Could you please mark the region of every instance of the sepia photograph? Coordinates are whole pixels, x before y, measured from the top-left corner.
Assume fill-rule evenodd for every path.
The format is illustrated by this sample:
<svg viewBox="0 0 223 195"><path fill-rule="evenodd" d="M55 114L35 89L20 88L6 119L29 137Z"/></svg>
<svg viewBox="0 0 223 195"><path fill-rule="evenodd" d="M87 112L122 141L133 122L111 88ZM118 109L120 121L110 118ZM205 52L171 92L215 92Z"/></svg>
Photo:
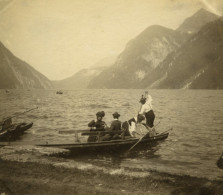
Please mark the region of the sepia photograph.
<svg viewBox="0 0 223 195"><path fill-rule="evenodd" d="M0 0L0 195L145 195L223 195L223 190L223 0L41 0Z"/></svg>

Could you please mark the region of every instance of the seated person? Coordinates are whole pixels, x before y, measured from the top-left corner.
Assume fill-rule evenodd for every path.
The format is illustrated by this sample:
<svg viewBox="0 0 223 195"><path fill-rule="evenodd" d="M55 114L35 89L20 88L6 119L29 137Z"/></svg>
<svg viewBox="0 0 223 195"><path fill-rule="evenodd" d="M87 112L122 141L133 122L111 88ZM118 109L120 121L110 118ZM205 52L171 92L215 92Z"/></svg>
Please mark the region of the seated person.
<svg viewBox="0 0 223 195"><path fill-rule="evenodd" d="M121 121L117 119L120 117L120 114L116 112L112 114L114 119L111 124L110 128L106 130L111 131L121 131ZM101 140L104 141L112 140L116 139L120 139L120 136L119 135L114 133L115 134L106 134L105 136L101 137Z"/></svg>
<svg viewBox="0 0 223 195"><path fill-rule="evenodd" d="M105 112L103 111L98 112L96 113L97 121L93 120L88 124L88 127L91 127L91 130L89 131L105 131L106 127L107 127L106 123L102 120L105 115ZM95 135L90 135L88 138L88 142L95 142L97 140L97 136Z"/></svg>
<svg viewBox="0 0 223 195"><path fill-rule="evenodd" d="M102 131L104 131L107 126L105 122L101 120L103 119L102 118L105 116L105 112L103 111L99 111L101 112L97 112L96 115L97 121L93 120L89 123L88 122L88 127L91 127L91 130Z"/></svg>
<svg viewBox="0 0 223 195"><path fill-rule="evenodd" d="M132 134L130 132L130 127L132 129L133 128L134 130L135 127L135 125L138 121L138 117L134 117L132 118L127 121L123 122L122 127L122 128L125 132L124 133L125 136L132 136ZM132 127L133 125L134 127Z"/></svg>
<svg viewBox="0 0 223 195"><path fill-rule="evenodd" d="M0 131L3 131L10 128L11 126L12 128L12 119L10 118L6 118L8 119L3 120L3 123L2 121L0 125L1 127Z"/></svg>
<svg viewBox="0 0 223 195"><path fill-rule="evenodd" d="M134 118L134 120L129 120L131 121L131 125L129 127L129 131L131 136L138 138L140 138L147 135L147 133L149 137L151 137L155 135L155 134L154 130L150 128L144 123L143 123L145 119L145 118L142 114L138 114L137 118Z"/></svg>

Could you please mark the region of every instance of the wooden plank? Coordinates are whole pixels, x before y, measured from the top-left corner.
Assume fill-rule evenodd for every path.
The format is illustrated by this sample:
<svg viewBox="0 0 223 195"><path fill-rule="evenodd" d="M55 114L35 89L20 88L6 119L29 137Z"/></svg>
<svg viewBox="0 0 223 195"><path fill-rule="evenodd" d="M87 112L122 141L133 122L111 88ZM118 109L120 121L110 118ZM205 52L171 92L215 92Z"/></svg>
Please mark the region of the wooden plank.
<svg viewBox="0 0 223 195"><path fill-rule="evenodd" d="M119 134L119 135L123 133L123 131L90 131L88 132L82 132L81 135L98 135L101 134L99 135L112 134Z"/></svg>
<svg viewBox="0 0 223 195"><path fill-rule="evenodd" d="M73 134L85 132L90 132L90 130L88 129L84 129L86 130L61 130L57 132L60 134Z"/></svg>

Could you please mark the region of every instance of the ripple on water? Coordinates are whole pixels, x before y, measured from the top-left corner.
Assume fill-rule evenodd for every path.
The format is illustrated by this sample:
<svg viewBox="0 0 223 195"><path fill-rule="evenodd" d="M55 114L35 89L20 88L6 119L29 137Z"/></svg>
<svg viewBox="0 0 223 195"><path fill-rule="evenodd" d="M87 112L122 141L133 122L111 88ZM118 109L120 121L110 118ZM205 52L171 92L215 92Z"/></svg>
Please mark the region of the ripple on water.
<svg viewBox="0 0 223 195"><path fill-rule="evenodd" d="M134 151L126 158L122 158L100 157L96 155L90 161L99 164L103 162L104 166L108 166L112 164L120 168L136 168L146 170L155 170L172 173L193 175L201 177L219 177L219 170L216 165L216 161L219 157L222 151L223 123L223 109L222 105L223 91L205 90L150 90L153 100L153 104L156 117L157 131L161 132L173 127L167 140L149 149L141 151ZM140 106L138 101L141 96L142 90L85 90L65 91L63 95L58 95L52 90L33 90L29 91L19 90L12 90L7 95L4 90L0 90L0 117L10 116L16 113L19 113L36 106L40 107L38 109L15 118L14 121L33 121L34 125L18 142L30 142L34 143L51 142L59 143L74 142L74 134L70 133L58 133L63 131L67 132L79 129L87 129L87 123L95 118L96 112L104 110L106 114L104 118L108 126L113 119L112 114L116 111L121 114L120 120L124 121L137 115ZM86 141L86 137L81 137L81 141ZM81 160L86 161L86 159Z"/></svg>

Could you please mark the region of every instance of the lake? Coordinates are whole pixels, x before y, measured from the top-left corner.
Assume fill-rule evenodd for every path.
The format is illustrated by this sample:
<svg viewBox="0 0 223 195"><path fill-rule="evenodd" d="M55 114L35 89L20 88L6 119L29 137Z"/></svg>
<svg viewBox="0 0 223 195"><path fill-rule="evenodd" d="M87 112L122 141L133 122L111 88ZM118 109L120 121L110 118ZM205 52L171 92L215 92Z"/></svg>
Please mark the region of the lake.
<svg viewBox="0 0 223 195"><path fill-rule="evenodd" d="M216 165L216 161L219 157L223 149L223 90L150 90L149 92L153 99L153 106L156 117L155 122L157 132L162 132L172 127L173 129L166 140L159 144L153 147L137 153L132 152L132 155L120 160L109 156L102 156L90 157L84 160L103 166L114 166L117 170L128 169L129 171L137 169L145 171L152 170L174 174L202 177L213 179L219 179L223 177L222 170L218 169ZM144 91L135 89L117 90L104 90L81 90L65 91L62 95L56 94L56 90L10 90L8 94L4 90L0 90L0 118L13 115L38 106L38 109L32 111L14 118L13 121L17 122L19 121L34 122L33 127L19 140L15 143L22 144L55 143L69 143L74 142L74 135L69 132L78 129L88 129L87 124L94 119L97 111L105 111L104 120L109 126L112 120L112 113L118 111L121 115L120 120L125 121L137 115L140 107L139 100ZM86 137L81 137L81 141L86 141Z"/></svg>

